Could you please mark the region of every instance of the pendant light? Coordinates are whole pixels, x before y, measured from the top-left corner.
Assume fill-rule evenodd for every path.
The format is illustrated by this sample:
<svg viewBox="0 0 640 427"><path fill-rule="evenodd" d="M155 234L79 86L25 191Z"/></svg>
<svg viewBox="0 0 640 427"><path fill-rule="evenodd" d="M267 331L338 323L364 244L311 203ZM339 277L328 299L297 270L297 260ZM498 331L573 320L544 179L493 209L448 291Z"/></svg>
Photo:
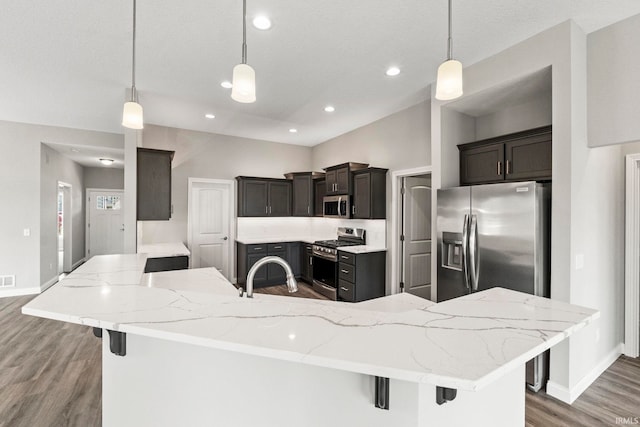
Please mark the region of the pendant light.
<svg viewBox="0 0 640 427"><path fill-rule="evenodd" d="M122 125L125 127L138 130L143 128L143 107L137 102L138 100L135 84L135 53L136 31L136 0L133 0L133 38L132 61L132 85L131 89L130 100L124 104Z"/></svg>
<svg viewBox="0 0 640 427"><path fill-rule="evenodd" d="M436 93L435 97L439 100L453 100L463 95L463 87L462 64L458 61L453 59L452 50L452 0L448 0L448 49L447 60L439 66L437 74Z"/></svg>
<svg viewBox="0 0 640 427"><path fill-rule="evenodd" d="M243 32L242 55L242 63L237 65L233 69L233 76L231 98L237 102L246 103L252 103L256 101L256 96L255 73L254 69L246 63L247 50L246 39L246 0L243 0Z"/></svg>

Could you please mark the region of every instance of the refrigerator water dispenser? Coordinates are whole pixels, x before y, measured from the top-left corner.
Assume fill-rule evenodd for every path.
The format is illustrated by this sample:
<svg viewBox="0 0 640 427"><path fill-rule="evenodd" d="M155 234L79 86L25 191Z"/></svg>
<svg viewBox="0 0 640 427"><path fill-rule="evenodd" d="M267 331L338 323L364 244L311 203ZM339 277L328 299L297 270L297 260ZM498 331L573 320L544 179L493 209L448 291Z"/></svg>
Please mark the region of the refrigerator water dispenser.
<svg viewBox="0 0 640 427"><path fill-rule="evenodd" d="M442 266L453 270L462 271L463 256L462 258L463 251L462 248L462 233L443 232L442 245Z"/></svg>

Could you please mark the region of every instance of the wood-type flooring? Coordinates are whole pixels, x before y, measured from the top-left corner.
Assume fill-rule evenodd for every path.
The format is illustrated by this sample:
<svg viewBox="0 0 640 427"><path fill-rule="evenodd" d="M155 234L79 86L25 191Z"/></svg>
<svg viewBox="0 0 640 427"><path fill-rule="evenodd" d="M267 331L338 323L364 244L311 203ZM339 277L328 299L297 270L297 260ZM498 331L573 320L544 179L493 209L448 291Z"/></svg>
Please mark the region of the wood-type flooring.
<svg viewBox="0 0 640 427"><path fill-rule="evenodd" d="M34 296L0 298L0 427L89 427L101 425L101 344L88 327L23 315L19 309ZM628 425L640 425L640 360L622 356L571 405L567 405L541 392L537 394L526 392L526 427L594 427ZM304 283L300 283L300 291L295 296L315 298L323 298ZM257 289L257 293L288 294L285 286ZM473 425L472 416L469 425Z"/></svg>

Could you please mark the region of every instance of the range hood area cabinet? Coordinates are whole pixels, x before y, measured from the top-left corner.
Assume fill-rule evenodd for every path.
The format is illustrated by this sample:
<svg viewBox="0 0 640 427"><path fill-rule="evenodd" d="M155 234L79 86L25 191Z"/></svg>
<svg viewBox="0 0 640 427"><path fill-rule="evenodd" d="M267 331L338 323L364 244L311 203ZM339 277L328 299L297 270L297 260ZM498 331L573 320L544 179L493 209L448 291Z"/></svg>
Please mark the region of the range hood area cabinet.
<svg viewBox="0 0 640 427"><path fill-rule="evenodd" d="M352 218L357 219L386 219L386 176L388 169L371 167L353 172L353 193Z"/></svg>
<svg viewBox="0 0 640 427"><path fill-rule="evenodd" d="M285 174L286 179L291 180L293 192L292 199L292 216L312 217L317 215L318 207L320 207L320 217L322 214L321 208L322 204L322 197L324 197L324 188L318 189L318 182L322 180L323 186L325 174L317 172L297 172Z"/></svg>
<svg viewBox="0 0 640 427"><path fill-rule="evenodd" d="M552 125L464 144L458 145L460 160L460 185L469 185L518 181L544 181L552 179Z"/></svg>
<svg viewBox="0 0 640 427"><path fill-rule="evenodd" d="M292 184L290 180L283 179L244 177L236 177L238 184L238 217L276 217L291 216L292 212Z"/></svg>
<svg viewBox="0 0 640 427"><path fill-rule="evenodd" d="M137 148L137 220L143 221L148 220L169 220L171 216L171 163L174 155L174 151L159 150L144 148Z"/></svg>
<svg viewBox="0 0 640 427"><path fill-rule="evenodd" d="M329 167L324 169L326 173L325 177L326 195L352 195L352 172L368 167L368 164L350 162Z"/></svg>

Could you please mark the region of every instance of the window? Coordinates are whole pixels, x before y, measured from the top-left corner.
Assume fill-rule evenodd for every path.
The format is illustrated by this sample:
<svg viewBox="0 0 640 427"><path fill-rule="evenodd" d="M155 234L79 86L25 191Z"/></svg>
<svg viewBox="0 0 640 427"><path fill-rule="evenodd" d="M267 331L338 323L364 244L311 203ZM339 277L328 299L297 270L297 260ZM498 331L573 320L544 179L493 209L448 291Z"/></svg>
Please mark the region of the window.
<svg viewBox="0 0 640 427"><path fill-rule="evenodd" d="M120 210L121 208L120 200L120 196L97 196L96 199L97 206L95 207L99 210Z"/></svg>

